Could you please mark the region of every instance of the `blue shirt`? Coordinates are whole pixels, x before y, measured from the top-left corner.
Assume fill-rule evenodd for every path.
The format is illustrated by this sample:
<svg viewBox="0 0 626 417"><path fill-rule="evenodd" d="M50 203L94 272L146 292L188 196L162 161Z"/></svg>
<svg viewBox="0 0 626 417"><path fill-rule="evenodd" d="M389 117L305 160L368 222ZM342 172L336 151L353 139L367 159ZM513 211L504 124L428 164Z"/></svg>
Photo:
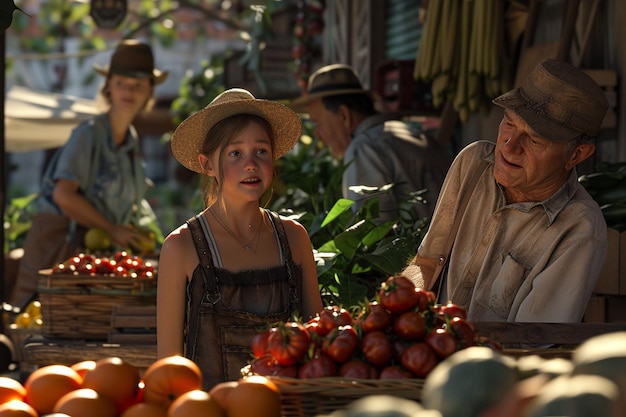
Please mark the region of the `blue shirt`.
<svg viewBox="0 0 626 417"><path fill-rule="evenodd" d="M67 143L55 153L42 179L41 191L37 204L38 212L64 214L52 199L52 195L57 180L63 179L78 182L79 190L96 209L111 222L118 224L127 224L134 216L147 188L144 163L139 154L139 146L137 133L131 125L123 143L117 147L113 142L111 128L107 115L103 114L81 123L73 130Z"/></svg>

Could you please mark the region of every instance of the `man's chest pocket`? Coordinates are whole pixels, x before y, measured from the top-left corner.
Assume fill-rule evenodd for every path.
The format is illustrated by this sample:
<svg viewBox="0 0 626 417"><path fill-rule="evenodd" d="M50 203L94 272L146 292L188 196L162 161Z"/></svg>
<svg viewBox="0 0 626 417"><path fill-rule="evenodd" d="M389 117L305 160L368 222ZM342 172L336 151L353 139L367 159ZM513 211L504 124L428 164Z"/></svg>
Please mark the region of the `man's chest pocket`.
<svg viewBox="0 0 626 417"><path fill-rule="evenodd" d="M508 317L513 302L518 292L528 273L529 269L524 265L515 260L509 253L504 259L502 266L495 280L493 281L489 295L489 308L496 314L506 320Z"/></svg>

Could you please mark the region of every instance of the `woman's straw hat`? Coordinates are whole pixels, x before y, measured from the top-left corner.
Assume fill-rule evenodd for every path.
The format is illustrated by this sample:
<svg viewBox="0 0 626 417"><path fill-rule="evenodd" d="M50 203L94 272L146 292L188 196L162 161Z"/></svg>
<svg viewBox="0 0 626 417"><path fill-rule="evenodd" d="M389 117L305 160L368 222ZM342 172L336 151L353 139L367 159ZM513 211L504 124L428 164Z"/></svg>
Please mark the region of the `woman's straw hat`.
<svg viewBox="0 0 626 417"><path fill-rule="evenodd" d="M228 117L240 114L252 114L263 118L271 125L274 135L274 158L276 159L288 152L300 138L302 129L302 124L298 115L288 107L277 102L255 98L248 90L236 88L224 91L203 109L188 117L176 128L171 141L172 152L177 160L185 167L196 172L203 172L198 160L198 158L209 131L215 124Z"/></svg>
<svg viewBox="0 0 626 417"><path fill-rule="evenodd" d="M109 66L105 67L94 65L94 69L103 76L107 76L111 73L137 78L153 78L155 85L164 82L169 74L169 71L164 71L154 68L154 59L151 47L147 44L134 40L123 40L118 45L111 58Z"/></svg>

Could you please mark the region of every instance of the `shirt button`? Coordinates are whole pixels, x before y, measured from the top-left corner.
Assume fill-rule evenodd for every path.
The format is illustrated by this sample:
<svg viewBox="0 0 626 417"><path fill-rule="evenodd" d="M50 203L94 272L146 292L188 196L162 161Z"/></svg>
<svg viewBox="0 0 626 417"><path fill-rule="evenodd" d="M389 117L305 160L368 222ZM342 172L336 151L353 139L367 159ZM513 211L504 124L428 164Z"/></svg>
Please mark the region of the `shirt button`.
<svg viewBox="0 0 626 417"><path fill-rule="evenodd" d="M464 281L462 285L463 285L464 288L469 288L471 287L471 283L468 281Z"/></svg>

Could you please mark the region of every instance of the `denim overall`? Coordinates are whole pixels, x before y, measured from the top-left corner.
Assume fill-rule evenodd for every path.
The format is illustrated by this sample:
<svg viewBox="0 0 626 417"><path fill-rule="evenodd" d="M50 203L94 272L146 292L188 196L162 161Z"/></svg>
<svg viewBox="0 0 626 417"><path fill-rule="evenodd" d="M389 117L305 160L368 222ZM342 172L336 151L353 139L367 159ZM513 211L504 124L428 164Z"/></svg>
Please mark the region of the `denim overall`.
<svg viewBox="0 0 626 417"><path fill-rule="evenodd" d="M241 369L252 360L251 340L254 335L276 323L288 321L301 313L302 270L293 262L284 227L277 214L266 210L275 230L281 250L282 265L263 270L250 270L233 273L214 265L209 243L212 236L203 230L201 214L196 215L188 221L200 263L196 268L187 287L187 304L185 334L185 356L197 363L203 374L203 389L208 390L218 383L241 378ZM217 250L213 240L213 249Z"/></svg>

